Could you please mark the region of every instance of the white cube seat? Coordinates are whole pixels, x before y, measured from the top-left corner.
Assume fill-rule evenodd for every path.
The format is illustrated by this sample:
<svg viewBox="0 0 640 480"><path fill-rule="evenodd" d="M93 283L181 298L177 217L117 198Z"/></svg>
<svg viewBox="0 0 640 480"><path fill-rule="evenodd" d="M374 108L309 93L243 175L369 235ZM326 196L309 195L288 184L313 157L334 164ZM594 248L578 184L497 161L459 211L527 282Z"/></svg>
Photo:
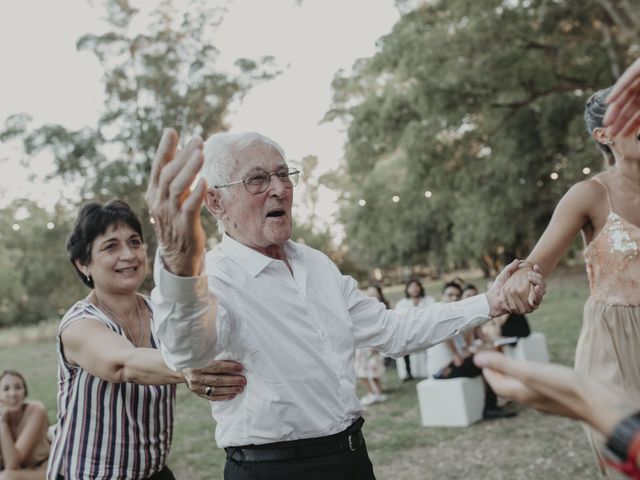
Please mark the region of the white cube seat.
<svg viewBox="0 0 640 480"><path fill-rule="evenodd" d="M505 347L504 352L507 355L515 359L548 363L550 359L545 335L541 332L532 332L528 337L524 337L519 339L515 347Z"/></svg>
<svg viewBox="0 0 640 480"><path fill-rule="evenodd" d="M468 426L482 419L484 404L485 392L482 378L479 376L474 378L458 378L442 380L428 379L421 381L417 384L417 391L422 425L426 427L435 426Z"/></svg>

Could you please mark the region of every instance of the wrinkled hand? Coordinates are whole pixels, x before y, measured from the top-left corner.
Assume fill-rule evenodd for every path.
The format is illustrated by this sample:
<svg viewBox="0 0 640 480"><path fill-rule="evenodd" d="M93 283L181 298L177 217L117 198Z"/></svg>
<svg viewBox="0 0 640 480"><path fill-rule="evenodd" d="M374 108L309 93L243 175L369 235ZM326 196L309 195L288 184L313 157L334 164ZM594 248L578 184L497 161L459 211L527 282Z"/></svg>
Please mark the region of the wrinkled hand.
<svg viewBox="0 0 640 480"><path fill-rule="evenodd" d="M525 273L520 273L519 264L519 260L515 260L505 267L496 278L486 295L490 308L490 317L496 317L508 313L517 313L522 314L531 312L538 306L546 290L546 283L537 266L532 270ZM505 286L512 276L521 275L526 275L528 286L527 294L524 300L519 298L517 301L511 301L505 296L503 291Z"/></svg>
<svg viewBox="0 0 640 480"><path fill-rule="evenodd" d="M609 134L613 137L620 133L625 136L633 133L636 129L640 128L640 59L637 59L623 74L618 80L615 85L607 100L609 104L604 119L604 125L611 128Z"/></svg>
<svg viewBox="0 0 640 480"><path fill-rule="evenodd" d="M636 410L630 402L624 400L625 394L617 387L599 382L589 377L582 375L567 367L557 365L520 361L495 352L480 352L473 358L476 365L482 368L484 377L498 395L527 404L543 412L584 421L590 424L606 436L609 435L618 421Z"/></svg>
<svg viewBox="0 0 640 480"><path fill-rule="evenodd" d="M229 400L242 393L246 384L246 379L241 373L243 369L241 364L233 361L212 361L208 366L202 369L186 369L182 370L182 374L187 382L188 388L194 393L201 397L211 401ZM211 391L211 395L206 394L209 388Z"/></svg>
<svg viewBox="0 0 640 480"><path fill-rule="evenodd" d="M546 283L537 264L531 269L525 265L520 268L505 282L501 292L501 297L507 310L512 313L527 313L536 309L539 305L546 290Z"/></svg>
<svg viewBox="0 0 640 480"><path fill-rule="evenodd" d="M206 237L201 223L200 212L206 191L206 182L201 178L192 192L189 190L199 172L204 160L202 139L198 138L191 139L182 151L177 149L178 136L174 129L165 129L152 165L149 183L145 197L152 217L165 268L178 276L198 276L202 270L202 263Z"/></svg>

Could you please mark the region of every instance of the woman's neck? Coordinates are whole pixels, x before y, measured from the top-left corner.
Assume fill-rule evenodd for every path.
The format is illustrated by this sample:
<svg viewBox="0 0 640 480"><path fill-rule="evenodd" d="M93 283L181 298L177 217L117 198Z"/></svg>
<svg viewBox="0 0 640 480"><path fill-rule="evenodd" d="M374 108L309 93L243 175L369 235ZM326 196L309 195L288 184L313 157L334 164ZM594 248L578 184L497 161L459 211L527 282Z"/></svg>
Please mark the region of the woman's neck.
<svg viewBox="0 0 640 480"><path fill-rule="evenodd" d="M116 294L96 288L92 294L93 298L91 299L96 301L99 307L105 307L110 312L115 314L120 319L125 320L130 319L137 315L138 303L138 296L136 292L124 294Z"/></svg>
<svg viewBox="0 0 640 480"><path fill-rule="evenodd" d="M617 159L615 165L611 168L615 171L620 175L636 184L640 185L640 162L635 162L622 159Z"/></svg>

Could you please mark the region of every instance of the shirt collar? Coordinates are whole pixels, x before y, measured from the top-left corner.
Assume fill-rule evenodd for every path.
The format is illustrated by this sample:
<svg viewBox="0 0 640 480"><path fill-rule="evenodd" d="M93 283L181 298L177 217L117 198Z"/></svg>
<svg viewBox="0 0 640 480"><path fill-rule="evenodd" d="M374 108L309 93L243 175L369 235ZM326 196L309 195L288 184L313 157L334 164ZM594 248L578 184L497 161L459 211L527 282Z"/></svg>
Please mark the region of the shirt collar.
<svg viewBox="0 0 640 480"><path fill-rule="evenodd" d="M255 277L264 270L269 263L276 260L265 255L235 240L228 235L224 233L220 246L222 252L228 256L242 267L250 274ZM288 240L285 244L285 253L290 261L292 257L297 257L294 241Z"/></svg>

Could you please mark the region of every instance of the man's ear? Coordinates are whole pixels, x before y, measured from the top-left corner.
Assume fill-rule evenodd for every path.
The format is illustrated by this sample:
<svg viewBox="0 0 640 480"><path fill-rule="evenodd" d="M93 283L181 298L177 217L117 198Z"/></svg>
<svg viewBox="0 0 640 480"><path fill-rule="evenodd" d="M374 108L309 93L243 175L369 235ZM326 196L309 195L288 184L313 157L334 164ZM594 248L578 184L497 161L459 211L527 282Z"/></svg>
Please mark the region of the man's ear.
<svg viewBox="0 0 640 480"><path fill-rule="evenodd" d="M221 219L224 213L224 208L221 201L221 194L218 189L209 189L206 194L205 199L205 204L208 211L217 219Z"/></svg>

